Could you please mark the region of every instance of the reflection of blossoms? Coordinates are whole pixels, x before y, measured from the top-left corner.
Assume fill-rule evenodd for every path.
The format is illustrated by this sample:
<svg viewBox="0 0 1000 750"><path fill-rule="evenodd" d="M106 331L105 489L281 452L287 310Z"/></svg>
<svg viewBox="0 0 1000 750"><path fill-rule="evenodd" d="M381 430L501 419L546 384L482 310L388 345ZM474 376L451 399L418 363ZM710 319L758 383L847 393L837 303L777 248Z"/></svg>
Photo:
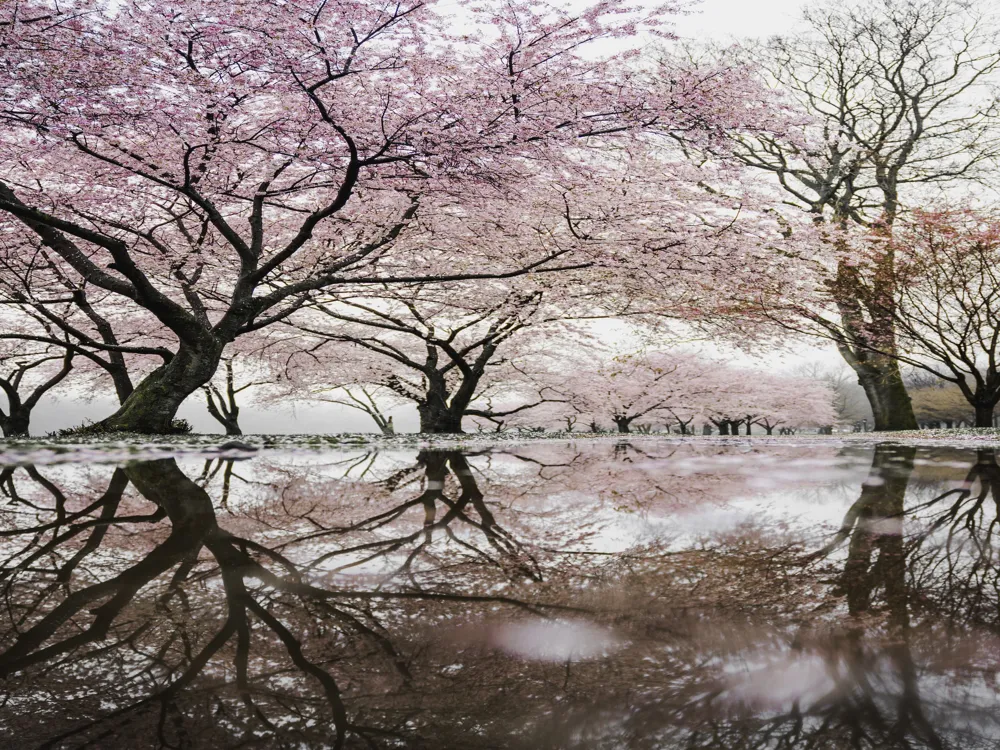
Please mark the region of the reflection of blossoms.
<svg viewBox="0 0 1000 750"><path fill-rule="evenodd" d="M0 639L0 668L8 695L4 740L73 746L90 741L138 747L171 747L188 741L220 747L309 745L354 747L433 746L464 748L518 742L534 747L771 747L774 741L839 746L863 730L863 746L974 746L998 729L982 679L999 667L993 556L988 553L997 463L992 451L952 454L947 461L915 460L916 449L889 446L839 455L835 446L786 445L742 454L733 446L649 442L527 445L476 453L425 450L418 454L350 452L230 460L137 462L122 468L65 466L3 470L0 485L9 502L0 507L0 601L10 626ZM816 498L835 503L845 490L854 493L839 528L817 530ZM769 487L746 487L746 474L779 466ZM708 506L726 523L694 525L684 519ZM612 487L631 503L609 502Z"/></svg>

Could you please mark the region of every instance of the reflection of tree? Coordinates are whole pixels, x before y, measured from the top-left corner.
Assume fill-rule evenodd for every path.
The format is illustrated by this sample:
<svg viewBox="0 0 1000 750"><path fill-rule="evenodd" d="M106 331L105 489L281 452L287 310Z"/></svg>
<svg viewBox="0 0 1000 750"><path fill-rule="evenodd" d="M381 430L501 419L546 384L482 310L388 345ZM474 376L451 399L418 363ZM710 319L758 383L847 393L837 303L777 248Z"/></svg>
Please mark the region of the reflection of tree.
<svg viewBox="0 0 1000 750"><path fill-rule="evenodd" d="M961 740L969 725L984 721L989 713L974 706L955 702L934 683L935 670L980 671L954 651L953 642L944 634L968 623L944 622L926 612L914 623L914 604L926 600L928 590L938 584L941 547L925 544L946 520L951 526L945 550L954 542L956 530L973 531L968 514L980 508L986 493L996 486L996 461L984 460L982 450L964 485L982 480L980 493L974 496L967 487L907 509L905 501L916 452L914 447L882 445L875 448L871 471L833 540L809 560L826 559L846 544L846 552L830 593L845 600L849 620L841 627L817 636L804 629L791 644L800 663L813 654L824 662L824 690L801 703L795 700L789 712L774 712L765 721L728 724L728 741L719 745L737 747L813 746L877 748L886 747L972 747L979 742L974 732ZM937 515L933 523L911 535L904 534L904 520L954 494L960 500ZM821 603L817 611L836 611ZM959 507L968 500L972 506L964 510Z"/></svg>
<svg viewBox="0 0 1000 750"><path fill-rule="evenodd" d="M423 588L413 570L414 561L423 556L431 557L436 564L443 560L435 557L432 547L436 533L441 533L473 558L502 570L513 580L521 578L540 581L538 563L531 553L500 525L486 503L466 458L460 452L424 451L417 457L418 464L424 468L423 489L416 497L408 498L393 507L347 528L324 529L310 535L310 539L334 536L350 538L360 532L376 538L346 544L317 558L312 567L323 567L335 562L334 572L368 564L375 560L403 556L401 560L385 578L383 584L396 576L405 576L417 591ZM396 530L392 524L414 507L423 508L423 524L419 530ZM478 532L486 544L486 548L456 532L455 525ZM449 473L457 482L457 491L450 498L446 488ZM387 480L393 488L398 486L397 474Z"/></svg>
<svg viewBox="0 0 1000 750"><path fill-rule="evenodd" d="M920 693L918 672L910 647L909 597L904 542L904 502L916 451L912 446L876 446L870 475L863 485L859 499L849 510L834 543L849 536L847 557L834 594L841 592L846 596L848 612L855 619L836 649L826 657L834 668L838 658L847 666L846 684L842 682L826 706L818 705L813 709L829 717L836 717L848 736L869 738L867 744L908 746L914 741L929 747L943 747L942 740L925 715ZM875 610L873 597L880 589L885 603L886 641L878 645L885 657L884 662L866 646L865 635L870 623L864 618ZM897 691L880 671L889 665L898 685Z"/></svg>
<svg viewBox="0 0 1000 750"><path fill-rule="evenodd" d="M320 683L339 739L349 727L334 677L305 655L301 643L275 613L275 595L250 592L248 578L268 581L279 592L294 580L273 574L253 557L254 553L270 562L285 565L284 559L253 541L229 534L218 527L212 503L205 491L185 476L171 459L134 464L116 472L106 496L84 510L30 531L36 533L66 527L35 552L23 558L13 570L27 570L42 553L92 528L86 542L71 560L93 552L101 541L99 535L111 524L158 521L165 516L170 525L167 536L116 575L74 588L46 611L21 611L16 636L0 656L0 675L6 677L34 666L68 658L86 662L110 646L130 646L136 657L153 646L148 637L160 629L154 616L173 613L176 606L188 617L196 616L183 586L199 567L199 553L207 549L218 567L226 602L225 619L211 632L196 632L196 622L169 617L179 627L156 649L148 672L157 685L145 696L75 726L49 741L53 744L104 733L135 720L134 715L158 706L161 745L168 746L167 719L181 715L177 703L180 693L199 677L210 660L235 642L233 657L237 692L262 725L270 726L265 710L255 702L249 676L252 619L275 634L294 665ZM146 499L156 504L159 512L143 517L115 517L115 507L121 498L126 476ZM173 570L172 574L152 603L153 612L125 614L135 603L140 591ZM102 508L97 520L80 520L97 506ZM350 621L350 616L330 608L332 613ZM322 596L317 606L330 607Z"/></svg>
<svg viewBox="0 0 1000 750"><path fill-rule="evenodd" d="M514 447L508 452L421 451L416 461L365 454L310 463L211 462L187 475L174 461L152 461L80 475L42 468L0 470L0 615L0 673L6 694L0 744L63 747L379 747L701 748L986 747L999 724L970 688L1000 661L982 648L959 654L963 627L988 647L999 609L992 546L1000 468L987 450L961 478L961 489L944 492L911 482L919 467L913 448L876 448L870 473L831 543L803 561L812 534L750 521L685 539L675 528L694 503L720 508L766 456L640 442L634 446ZM535 662L496 651L496 633L517 622L578 622L613 631L617 645L605 657ZM637 510L664 524L666 532L612 552L590 543L616 514L634 525ZM789 478L796 457L817 456L791 448L768 463L787 472L782 486L811 487L815 463L805 463L800 484ZM807 686L795 668L809 666ZM942 682L968 692L942 692Z"/></svg>
<svg viewBox="0 0 1000 750"><path fill-rule="evenodd" d="M907 539L909 576L920 584L920 598L916 603L922 612L955 623L957 627L979 626L994 629L1000 626L1000 562L997 558L995 537L1000 527L1000 466L997 462L996 448L976 450L975 458L959 486L914 504L907 511L917 527Z"/></svg>
<svg viewBox="0 0 1000 750"><path fill-rule="evenodd" d="M82 688L93 669L106 692L115 693L116 678L132 677L132 687L113 695L114 710L65 704L66 720L42 728L23 715L20 723L54 734L46 740L56 746L93 742L150 722L162 747L183 745L192 732L211 732L219 746L237 745L246 733L280 734L281 741L326 742L340 748L348 737L372 739L391 731L348 718L339 681L340 662L355 653L368 672L372 670L370 651L381 655L398 685L410 682L409 669L371 607L372 601L513 604L536 612L536 608L513 597L424 591L417 584L404 591L325 589L308 581L307 573L329 560L363 551L365 558L405 551L407 563L427 550L439 530L472 554L516 577L538 577L536 566L518 543L498 524L478 488L466 458L457 453L424 452L418 459L426 474L424 491L388 512L343 527L300 537L295 544L317 552L306 564L298 564L277 549L220 528L210 496L171 460L140 462L115 471L105 492L96 500L72 510L60 490L33 468L24 479L55 498L48 508L18 494L14 470L5 471L0 480L14 502L29 504L33 513L52 516L46 522L4 530L6 558L2 568L7 620L15 625L0 643L0 678L20 680L27 693ZM413 506L425 509L422 529L379 543L327 550L316 542L327 534L350 538L357 530L375 531ZM145 523L159 535L123 534L105 551L128 561L108 576L103 565L81 570L81 563L100 554L113 529L132 529ZM134 513L123 500L129 481L155 509L149 513ZM458 537L451 527L456 522L476 530L487 543L482 549ZM70 670L67 685L49 684L56 667ZM444 486L449 470L458 486L451 497ZM134 695L137 664L144 691ZM232 718L220 724L212 718L224 714ZM238 721L235 700L245 709Z"/></svg>

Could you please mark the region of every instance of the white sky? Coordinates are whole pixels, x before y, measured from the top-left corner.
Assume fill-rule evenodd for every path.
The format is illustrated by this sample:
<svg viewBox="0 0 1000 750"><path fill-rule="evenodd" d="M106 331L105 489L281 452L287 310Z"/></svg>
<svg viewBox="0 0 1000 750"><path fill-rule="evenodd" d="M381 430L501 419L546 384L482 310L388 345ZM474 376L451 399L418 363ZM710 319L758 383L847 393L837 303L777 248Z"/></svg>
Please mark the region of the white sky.
<svg viewBox="0 0 1000 750"><path fill-rule="evenodd" d="M692 13L678 18L675 24L676 32L682 37L688 39L701 39L709 37L717 41L727 41L733 39L751 37L766 37L787 32L797 21L805 4L804 0L705 0L693 6Z"/></svg>

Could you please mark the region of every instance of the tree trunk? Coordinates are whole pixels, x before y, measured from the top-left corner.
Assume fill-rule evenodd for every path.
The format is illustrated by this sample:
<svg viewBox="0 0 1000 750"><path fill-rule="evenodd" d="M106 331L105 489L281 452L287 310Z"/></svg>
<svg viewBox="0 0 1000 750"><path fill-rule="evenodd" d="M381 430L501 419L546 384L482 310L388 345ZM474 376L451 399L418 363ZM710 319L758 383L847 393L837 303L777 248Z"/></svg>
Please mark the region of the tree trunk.
<svg viewBox="0 0 1000 750"><path fill-rule="evenodd" d="M897 361L889 357L869 355L864 362L856 361L851 363L853 368L858 375L858 381L864 390L871 406L874 417L874 431L883 431L914 430L918 428L911 401L904 385Z"/></svg>
<svg viewBox="0 0 1000 750"><path fill-rule="evenodd" d="M225 434L228 436L239 436L243 435L242 430L239 425L237 421L226 421L224 425L225 429Z"/></svg>
<svg viewBox="0 0 1000 750"><path fill-rule="evenodd" d="M844 262L838 264L837 278L834 288L834 296L843 324L843 337L838 337L837 348L855 372L872 408L875 431L916 430L917 424L910 398L904 385L895 355L897 351L894 319L894 253L888 248L879 259L871 290L861 281L856 268ZM882 229L887 232L890 222Z"/></svg>
<svg viewBox="0 0 1000 750"><path fill-rule="evenodd" d="M7 416L0 417L0 430L4 437L27 437L29 434L29 426L31 413L29 409L11 409L11 413Z"/></svg>
<svg viewBox="0 0 1000 750"><path fill-rule="evenodd" d="M725 435L729 435L729 422L723 421L717 424L720 436Z"/></svg>
<svg viewBox="0 0 1000 750"><path fill-rule="evenodd" d="M768 435L772 435L773 433L774 427L771 427L765 426L766 434Z"/></svg>
<svg viewBox="0 0 1000 750"><path fill-rule="evenodd" d="M751 423L748 419L746 422L746 434L751 436L752 432L752 425Z"/></svg>
<svg viewBox="0 0 1000 750"><path fill-rule="evenodd" d="M440 412L428 413L420 408L420 432L432 434L459 434L463 433L461 416L456 416L448 412Z"/></svg>
<svg viewBox="0 0 1000 750"><path fill-rule="evenodd" d="M626 417L614 417L613 419L618 429L618 433L631 433L630 426L631 419Z"/></svg>
<svg viewBox="0 0 1000 750"><path fill-rule="evenodd" d="M418 406L418 411L420 422L420 432L434 434L459 434L463 432L462 425L462 414L456 414L442 399L431 396L428 400Z"/></svg>
<svg viewBox="0 0 1000 750"><path fill-rule="evenodd" d="M177 412L185 399L211 380L220 364L224 344L213 340L196 347L182 343L177 353L170 362L156 369L135 387L134 391L114 414L103 420L80 430L82 432L131 432L153 434L171 434L179 431L174 421Z"/></svg>
<svg viewBox="0 0 1000 750"><path fill-rule="evenodd" d="M982 404L977 404L975 407L975 426L988 428L993 426L994 416L993 418L994 405Z"/></svg>
<svg viewBox="0 0 1000 750"><path fill-rule="evenodd" d="M210 391L206 393L207 399L207 405L209 413L218 423L222 425L227 436L241 436L243 433L238 421L239 419L239 407L232 403L227 407L224 403L216 404ZM219 399L221 403L221 394L219 394Z"/></svg>

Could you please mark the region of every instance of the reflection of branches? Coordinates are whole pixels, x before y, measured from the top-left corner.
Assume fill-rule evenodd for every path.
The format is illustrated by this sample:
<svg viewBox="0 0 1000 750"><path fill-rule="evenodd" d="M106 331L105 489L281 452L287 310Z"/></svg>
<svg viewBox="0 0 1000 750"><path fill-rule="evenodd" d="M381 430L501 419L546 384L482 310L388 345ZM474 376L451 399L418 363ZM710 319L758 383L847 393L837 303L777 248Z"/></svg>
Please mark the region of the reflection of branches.
<svg viewBox="0 0 1000 750"><path fill-rule="evenodd" d="M509 572L512 578L524 577L533 580L541 580L537 562L513 536L499 524L487 505L465 456L457 452L423 451L418 458L418 465L423 467L425 478L423 491L416 497L403 502L390 509L345 527L312 532L305 538L310 540L332 536L346 537L351 532L365 532L370 535L387 528L401 519L409 509L420 506L425 511L421 529L348 544L317 557L310 566L312 570L322 570L330 560L348 559L334 568L334 573L366 565L380 559L385 560L408 549L402 560L384 580L383 585L398 576L405 576L417 590L422 588L413 570L414 563L422 557L432 555L431 548L436 532L441 531L455 544L488 564ZM478 530L497 556L492 556L455 531L456 522L465 528ZM383 482L393 489L412 476L412 470L402 470ZM446 488L449 472L457 480L459 492L455 499L449 498ZM438 519L438 506L443 506L445 513Z"/></svg>
<svg viewBox="0 0 1000 750"><path fill-rule="evenodd" d="M220 652L235 635L237 639L236 661L238 686L245 702L252 705L248 675L250 636L250 613L279 637L294 665L321 683L332 713L337 739L335 746L341 747L349 725L332 675L305 656L296 637L245 585L248 577L266 570L252 559L247 548L264 549L218 528L211 501L203 489L183 475L172 461L155 461L134 465L114 476L115 497L120 499L126 474L144 497L159 506L171 524L168 537L116 576L69 591L59 603L22 631L0 656L0 675L5 676L56 659L107 639L116 621L122 620L126 608L132 605L139 591L170 570L177 568L166 594L159 599L159 608L166 608L172 595L194 566L200 549L207 548L218 563L228 610L224 623L199 650L187 650L187 658L167 672L179 675L155 693L74 728L50 740L55 744L159 703L161 728L167 710L181 690L198 678L210 660ZM98 537L95 532L71 561L76 561L100 544L105 526ZM122 641L129 642L150 625L122 624L130 632ZM107 511L115 506L105 501L100 521L113 522ZM81 660L94 654L77 653ZM66 624L72 623L71 632L64 632ZM167 653L162 648L160 659Z"/></svg>
<svg viewBox="0 0 1000 750"><path fill-rule="evenodd" d="M920 608L960 623L964 628L977 623L995 628L1000 622L1000 565L997 560L994 538L1000 523L1000 472L995 449L976 450L976 457L958 488L948 490L912 507L906 512L918 526L908 539L907 555L911 578L921 581Z"/></svg>
<svg viewBox="0 0 1000 750"><path fill-rule="evenodd" d="M394 733L350 719L335 671L353 638L372 645L404 685L413 680L408 664L371 607L392 608L404 602L516 607L530 613L582 611L568 604L536 605L506 594L387 589L357 590L321 586L307 575L316 562L302 563L273 546L221 529L206 488L221 466L207 464L196 482L186 477L172 460L141 462L115 471L105 494L79 509L70 506L56 485L31 469L27 478L56 501L46 505L15 491L14 474L6 472L0 481L11 495L23 498L34 513L53 517L7 533L7 539L26 538L4 567L9 620L20 624L0 646L0 677L10 680L17 672L41 681L55 669L87 672L87 665L117 660L124 671L139 663L147 689L140 696L126 689L114 709L89 711L52 728L48 745L100 742L139 720L154 722L161 747L171 746L188 731L183 722L196 720L186 702L202 691L221 707L226 700L226 684L218 681L219 661L229 659L235 679L232 688L254 730L286 738L296 733L309 745L309 726L316 726L315 742L323 742L321 704L333 725L334 747L342 747L351 734L366 738ZM427 522L416 534L401 537L421 549L436 528L500 568L510 559L520 575L536 574L529 554L519 558L520 546L491 513L466 461L461 455L428 452L419 458L425 475L425 492L392 511L323 534L373 533L396 520L409 507L424 505ZM103 550L129 562L112 575L80 568L81 561ZM494 559L448 527L457 522L482 534L498 557ZM134 513L125 494L129 481L157 509L151 513ZM145 551L138 527L156 531L165 520L167 534ZM352 637L318 641L335 647L314 644L314 633L340 630ZM457 497L444 489L450 472L459 486ZM225 594L222 609L207 599L215 589ZM446 508L440 521L427 510L429 502ZM321 702L305 693L306 680L318 688ZM46 581L38 593L31 595L32 581ZM282 667L273 647L279 646L288 665ZM42 562L66 558L49 570ZM322 537L313 535L300 540L312 545ZM213 731L236 731L229 722ZM297 716L298 728L289 728L289 716ZM238 743L235 734L218 744ZM145 591L154 595L144 606Z"/></svg>
<svg viewBox="0 0 1000 750"><path fill-rule="evenodd" d="M969 527L965 513L995 470L982 454L962 510L934 533L901 537L902 526L946 513L957 495L903 505L915 459L912 449L883 447L825 560L802 558L803 538L762 525L707 532L692 545L681 544L673 529L616 553L585 541L623 503L599 501L608 489L640 497L671 524L674 498L653 488L662 484L700 502L706 490L725 495L734 485L683 471L687 448L649 446L645 453L602 446L518 448L474 458L454 452L424 451L410 467L351 454L342 461L271 466L256 457L233 492L270 491L218 514L224 464L205 464L189 480L172 461L143 462L114 473L101 497L80 499L55 470L0 472L16 525L0 541L5 588L0 612L11 624L0 637L0 660L11 723L0 737L65 746L456 747L510 746L589 748L955 747L952 737L984 737L997 726L989 705L979 708L927 688L927 680L964 680L949 660L950 634L965 620L936 620L930 608L949 593L933 588L972 565L934 556L941 536L957 539ZM529 645L539 622L560 642L578 624L614 635L614 655L534 661L497 651ZM785 690L792 698L760 707L733 687L742 675L775 660L793 668L757 678L765 699ZM987 586L977 611L983 613L994 596Z"/></svg>
<svg viewBox="0 0 1000 750"><path fill-rule="evenodd" d="M942 740L927 718L918 684L918 672L911 650L911 628L903 530L904 501L916 451L913 447L882 445L876 447L869 475L862 486L858 500L852 504L832 541L806 561L824 558L847 542L847 556L832 593L846 596L848 612L852 618L843 634L813 650L823 661L831 682L828 691L811 699L807 706L793 705L791 713L782 713L759 725L750 747L807 745L839 736L858 747L909 746L914 741L931 748L943 748ZM881 648L882 660L868 651L864 642L869 616L876 612L873 599L877 590L884 594L890 642ZM891 665L890 678L882 671Z"/></svg>

